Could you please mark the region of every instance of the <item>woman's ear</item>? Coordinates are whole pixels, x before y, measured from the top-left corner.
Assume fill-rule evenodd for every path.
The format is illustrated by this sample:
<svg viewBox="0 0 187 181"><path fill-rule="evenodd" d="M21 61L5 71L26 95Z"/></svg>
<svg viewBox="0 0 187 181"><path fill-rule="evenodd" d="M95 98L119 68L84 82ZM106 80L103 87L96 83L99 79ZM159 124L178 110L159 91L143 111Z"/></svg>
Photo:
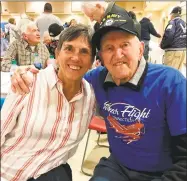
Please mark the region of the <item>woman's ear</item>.
<svg viewBox="0 0 187 181"><path fill-rule="evenodd" d="M55 57L57 58L59 55L59 51L56 47L55 52Z"/></svg>
<svg viewBox="0 0 187 181"><path fill-rule="evenodd" d="M58 59L60 59L58 57L60 52L59 51L56 47L55 52L55 54L56 64L59 65Z"/></svg>

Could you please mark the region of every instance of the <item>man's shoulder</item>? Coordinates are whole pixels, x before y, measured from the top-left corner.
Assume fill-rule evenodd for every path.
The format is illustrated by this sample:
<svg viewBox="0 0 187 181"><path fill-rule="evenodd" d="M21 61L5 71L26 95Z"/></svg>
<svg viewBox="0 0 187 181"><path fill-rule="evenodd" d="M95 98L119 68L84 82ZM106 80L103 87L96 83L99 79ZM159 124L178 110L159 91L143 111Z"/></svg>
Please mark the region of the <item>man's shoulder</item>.
<svg viewBox="0 0 187 181"><path fill-rule="evenodd" d="M164 65L160 64L156 64L148 63L148 72L147 76L148 76L147 78L151 77L155 77L155 79L162 81L167 81L168 83L170 82L172 84L176 84L180 83L180 82L185 80L185 78L180 71L176 69L169 66Z"/></svg>
<svg viewBox="0 0 187 181"><path fill-rule="evenodd" d="M92 77L100 76L102 74L104 74L102 73L108 70L104 67L103 66L99 66L99 67L92 69L87 72L85 76L94 76Z"/></svg>
<svg viewBox="0 0 187 181"><path fill-rule="evenodd" d="M12 47L20 47L24 46L24 40L16 39L9 45Z"/></svg>
<svg viewBox="0 0 187 181"><path fill-rule="evenodd" d="M45 49L48 51L48 50L45 44L41 42L38 44L39 49L42 49L40 48Z"/></svg>

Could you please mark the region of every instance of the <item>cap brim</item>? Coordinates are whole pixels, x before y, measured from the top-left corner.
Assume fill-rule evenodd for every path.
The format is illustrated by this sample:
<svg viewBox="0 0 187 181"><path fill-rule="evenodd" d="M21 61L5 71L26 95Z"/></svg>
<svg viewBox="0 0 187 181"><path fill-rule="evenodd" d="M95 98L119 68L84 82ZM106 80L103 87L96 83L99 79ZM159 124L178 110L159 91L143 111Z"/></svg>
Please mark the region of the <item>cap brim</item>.
<svg viewBox="0 0 187 181"><path fill-rule="evenodd" d="M107 35L105 34L111 31L118 30L122 31L127 32L136 36L136 33L135 33L124 28L122 28L114 26L107 26L103 27L97 30L94 34L92 38L92 44L95 45L98 50L100 50L100 42L104 35Z"/></svg>

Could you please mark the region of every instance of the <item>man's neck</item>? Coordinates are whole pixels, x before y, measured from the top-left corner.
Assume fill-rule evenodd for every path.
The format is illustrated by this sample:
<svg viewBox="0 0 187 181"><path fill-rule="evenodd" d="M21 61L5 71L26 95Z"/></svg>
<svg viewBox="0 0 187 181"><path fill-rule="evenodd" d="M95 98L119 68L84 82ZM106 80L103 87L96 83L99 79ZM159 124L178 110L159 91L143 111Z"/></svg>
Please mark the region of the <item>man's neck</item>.
<svg viewBox="0 0 187 181"><path fill-rule="evenodd" d="M117 86L121 86L120 85L125 83L129 81L130 79L129 78L125 79L119 79L112 77L113 80Z"/></svg>
<svg viewBox="0 0 187 181"><path fill-rule="evenodd" d="M43 12L43 14L52 14L52 12Z"/></svg>

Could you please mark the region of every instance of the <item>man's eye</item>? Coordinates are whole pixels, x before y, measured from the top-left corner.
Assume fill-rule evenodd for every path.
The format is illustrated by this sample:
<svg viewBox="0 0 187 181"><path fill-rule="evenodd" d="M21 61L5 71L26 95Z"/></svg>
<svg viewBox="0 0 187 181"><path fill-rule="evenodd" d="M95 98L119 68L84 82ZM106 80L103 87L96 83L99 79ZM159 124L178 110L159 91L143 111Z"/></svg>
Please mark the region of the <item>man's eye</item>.
<svg viewBox="0 0 187 181"><path fill-rule="evenodd" d="M104 51L112 51L114 49L110 46L108 46L104 48Z"/></svg>
<svg viewBox="0 0 187 181"><path fill-rule="evenodd" d="M124 43L122 46L122 48L124 48L128 47L129 44L128 43Z"/></svg>

